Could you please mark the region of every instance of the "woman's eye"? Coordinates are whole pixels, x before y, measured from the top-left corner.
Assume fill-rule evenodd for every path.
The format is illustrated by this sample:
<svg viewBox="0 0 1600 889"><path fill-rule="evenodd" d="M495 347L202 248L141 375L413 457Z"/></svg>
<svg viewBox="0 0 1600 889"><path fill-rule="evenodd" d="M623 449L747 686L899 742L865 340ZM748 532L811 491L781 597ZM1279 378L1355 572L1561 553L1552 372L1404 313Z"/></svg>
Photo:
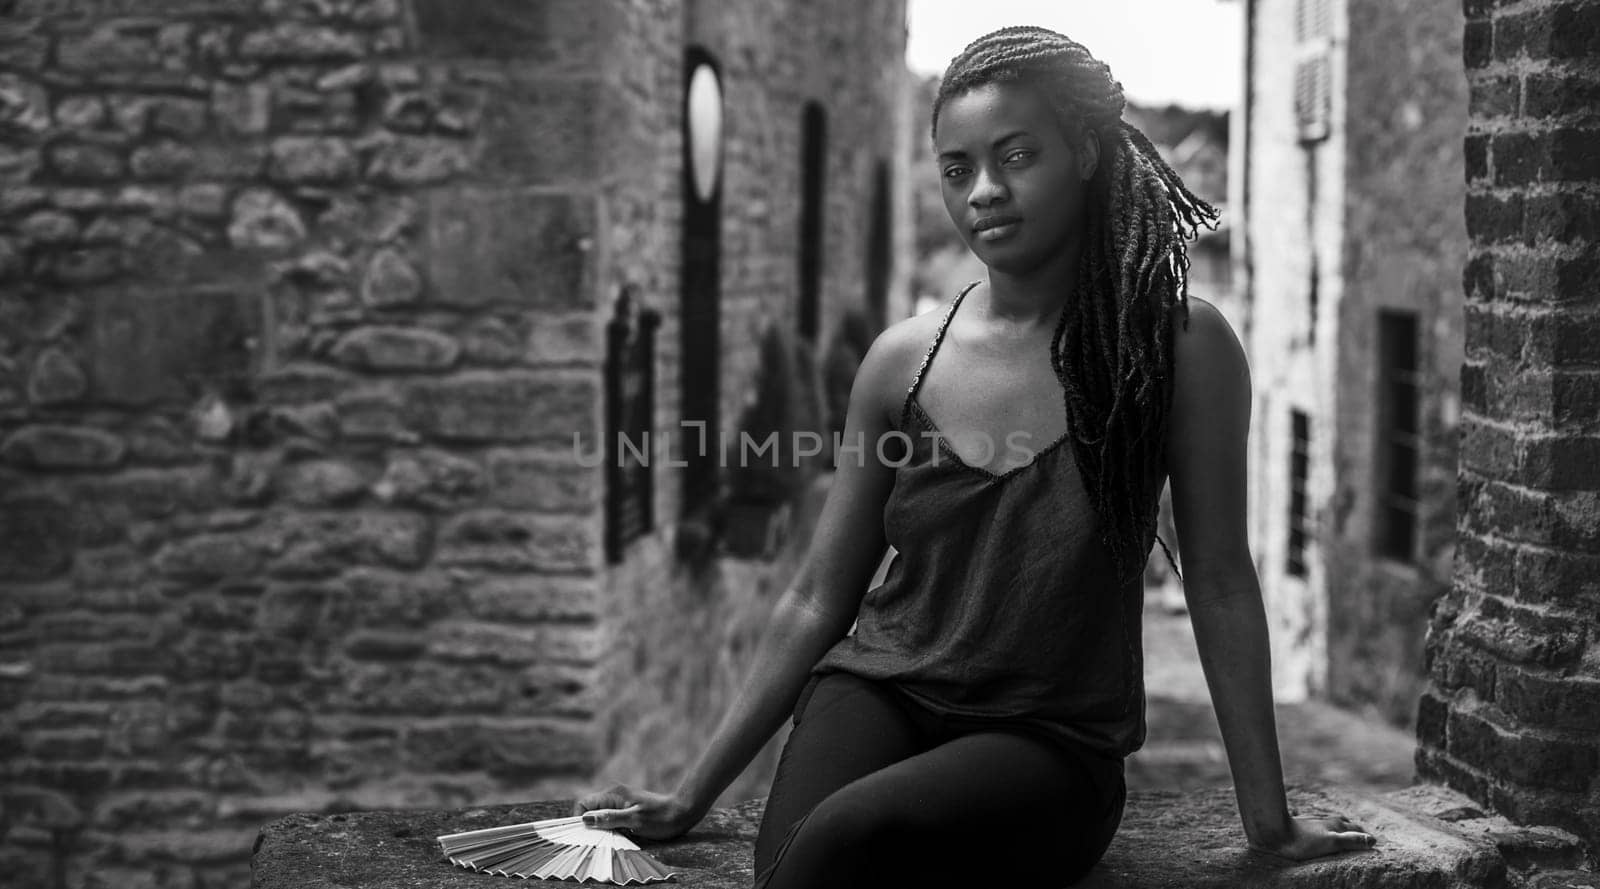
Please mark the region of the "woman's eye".
<svg viewBox="0 0 1600 889"><path fill-rule="evenodd" d="M967 168L959 166L953 166L944 169L944 177L948 179L953 179L965 174Z"/></svg>
<svg viewBox="0 0 1600 889"><path fill-rule="evenodd" d="M1026 149L1019 149L1007 154L1006 159L1008 162L1021 160L1025 160L1032 156L1033 152Z"/></svg>

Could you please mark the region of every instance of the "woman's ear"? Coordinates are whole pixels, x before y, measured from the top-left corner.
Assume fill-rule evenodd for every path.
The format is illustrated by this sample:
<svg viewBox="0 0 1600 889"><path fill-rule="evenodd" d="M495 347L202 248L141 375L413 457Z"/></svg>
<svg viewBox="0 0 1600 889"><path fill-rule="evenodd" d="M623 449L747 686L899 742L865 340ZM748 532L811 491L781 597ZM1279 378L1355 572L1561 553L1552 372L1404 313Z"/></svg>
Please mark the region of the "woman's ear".
<svg viewBox="0 0 1600 889"><path fill-rule="evenodd" d="M1098 131L1093 129L1084 129L1079 154L1080 179L1086 181L1092 177L1097 169L1100 153L1100 140Z"/></svg>

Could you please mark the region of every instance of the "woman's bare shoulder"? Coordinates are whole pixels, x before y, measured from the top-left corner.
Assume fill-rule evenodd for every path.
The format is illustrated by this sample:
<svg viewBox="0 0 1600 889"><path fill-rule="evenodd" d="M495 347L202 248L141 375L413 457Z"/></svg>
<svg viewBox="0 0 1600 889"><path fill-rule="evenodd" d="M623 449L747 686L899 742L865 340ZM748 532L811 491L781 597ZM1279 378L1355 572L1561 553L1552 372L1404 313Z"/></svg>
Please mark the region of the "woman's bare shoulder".
<svg viewBox="0 0 1600 889"><path fill-rule="evenodd" d="M894 321L878 333L857 371L856 385L870 391L886 419L897 421L901 398L912 383L918 366L936 334L942 312L937 309Z"/></svg>
<svg viewBox="0 0 1600 889"><path fill-rule="evenodd" d="M1225 330L1237 337L1233 326L1219 307L1201 296L1190 294L1186 299L1187 307L1177 304L1170 308L1177 323L1177 333L1192 333L1198 323L1203 331L1212 331Z"/></svg>

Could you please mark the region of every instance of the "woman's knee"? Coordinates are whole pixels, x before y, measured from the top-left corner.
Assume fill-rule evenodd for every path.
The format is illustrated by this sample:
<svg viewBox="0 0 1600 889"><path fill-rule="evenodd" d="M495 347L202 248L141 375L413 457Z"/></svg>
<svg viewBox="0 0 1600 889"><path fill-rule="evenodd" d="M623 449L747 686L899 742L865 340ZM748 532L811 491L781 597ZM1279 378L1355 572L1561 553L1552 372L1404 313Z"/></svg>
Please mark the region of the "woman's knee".
<svg viewBox="0 0 1600 889"><path fill-rule="evenodd" d="M818 845L834 850L838 854L860 859L863 853L871 853L871 858L880 856L913 836L916 828L915 819L888 801L853 792L854 787L846 787L825 798L810 815L804 828Z"/></svg>

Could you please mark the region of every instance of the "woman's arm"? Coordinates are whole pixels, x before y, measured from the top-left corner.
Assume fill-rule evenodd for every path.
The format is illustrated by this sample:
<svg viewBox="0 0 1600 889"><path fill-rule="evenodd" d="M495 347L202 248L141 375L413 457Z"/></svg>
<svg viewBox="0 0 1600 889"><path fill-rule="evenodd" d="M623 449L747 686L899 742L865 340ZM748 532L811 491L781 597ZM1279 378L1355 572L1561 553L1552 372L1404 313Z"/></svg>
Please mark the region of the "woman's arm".
<svg viewBox="0 0 1600 889"><path fill-rule="evenodd" d="M658 793L617 785L577 798L573 810L593 826L630 829L642 836L661 839L674 837L692 828L791 714L812 668L828 649L846 634L887 547L882 524L884 506L894 480L894 466L879 459L876 444L890 429L891 410L897 411L909 346L923 335L918 317L901 321L881 333L864 356L853 383L835 473L805 557L795 579L779 597L754 652L748 677L700 754L673 793Z"/></svg>
<svg viewBox="0 0 1600 889"><path fill-rule="evenodd" d="M1188 330L1178 323L1174 335L1175 385L1167 457L1174 517L1184 571L1184 587L1199 654L1230 765L1245 833L1250 847L1293 858L1305 858L1371 845L1371 838L1356 825L1333 818L1294 818L1288 811L1273 706L1268 627L1259 584L1248 545L1246 517L1246 450L1251 408L1251 380L1244 352L1228 323L1211 303L1192 298Z"/></svg>
<svg viewBox="0 0 1600 889"><path fill-rule="evenodd" d="M857 614L861 600L887 549L882 523L883 509L894 480L894 467L879 460L877 442L890 430L889 419L902 373L903 349L896 347L915 319L907 319L880 334L863 359L852 387L835 474L805 558L793 582L779 598L770 623L758 643L746 683L674 795L698 820L791 714L812 666L848 631Z"/></svg>

